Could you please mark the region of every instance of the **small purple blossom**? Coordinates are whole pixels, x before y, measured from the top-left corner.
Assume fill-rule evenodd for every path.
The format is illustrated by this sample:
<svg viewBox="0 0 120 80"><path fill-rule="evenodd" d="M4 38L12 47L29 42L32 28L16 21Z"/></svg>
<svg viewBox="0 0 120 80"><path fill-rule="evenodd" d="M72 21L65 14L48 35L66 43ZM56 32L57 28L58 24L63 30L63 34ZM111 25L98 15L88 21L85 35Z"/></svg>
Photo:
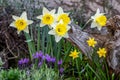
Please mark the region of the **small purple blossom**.
<svg viewBox="0 0 120 80"><path fill-rule="evenodd" d="M56 62L56 58L52 57L54 58L51 58L51 62L54 63Z"/></svg>
<svg viewBox="0 0 120 80"><path fill-rule="evenodd" d="M42 64L42 62L39 62L38 65L39 68Z"/></svg>
<svg viewBox="0 0 120 80"><path fill-rule="evenodd" d="M29 58L24 58L18 61L18 63L19 65L28 64L29 60Z"/></svg>
<svg viewBox="0 0 120 80"><path fill-rule="evenodd" d="M42 57L42 60L46 59L45 58L44 54Z"/></svg>
<svg viewBox="0 0 120 80"><path fill-rule="evenodd" d="M62 72L63 74L64 68L60 68L59 71L62 75Z"/></svg>
<svg viewBox="0 0 120 80"><path fill-rule="evenodd" d="M39 52L37 52L34 54L33 55L34 60L36 57L38 59L43 57L43 52L41 51Z"/></svg>
<svg viewBox="0 0 120 80"><path fill-rule="evenodd" d="M45 58L47 62L51 62L51 56L50 56L47 54L46 53Z"/></svg>
<svg viewBox="0 0 120 80"><path fill-rule="evenodd" d="M58 62L59 67L62 63L62 59L58 61Z"/></svg>

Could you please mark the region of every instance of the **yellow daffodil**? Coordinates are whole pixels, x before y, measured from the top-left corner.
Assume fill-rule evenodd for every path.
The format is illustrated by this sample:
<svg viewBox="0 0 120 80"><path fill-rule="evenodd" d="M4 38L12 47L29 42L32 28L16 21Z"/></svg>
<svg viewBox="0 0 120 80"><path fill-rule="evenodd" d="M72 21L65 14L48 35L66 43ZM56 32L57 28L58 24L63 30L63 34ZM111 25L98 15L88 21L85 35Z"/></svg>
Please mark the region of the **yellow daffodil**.
<svg viewBox="0 0 120 80"><path fill-rule="evenodd" d="M103 57L101 56L106 57L106 54L107 52L105 48L99 48L99 51L98 49L97 54L100 56L98 57Z"/></svg>
<svg viewBox="0 0 120 80"><path fill-rule="evenodd" d="M72 53L70 55L68 55L74 59L80 56L78 54L80 53L75 50L70 52Z"/></svg>
<svg viewBox="0 0 120 80"><path fill-rule="evenodd" d="M24 11L21 15L20 17L13 15L12 18L16 21L14 21L9 25L16 28L18 33L18 34L22 31L27 32L25 33L29 33L28 26L29 25L33 23L33 21L32 20L28 20L27 17L27 13Z"/></svg>
<svg viewBox="0 0 120 80"><path fill-rule="evenodd" d="M53 25L52 24L53 28L53 29L48 32L48 34L53 35L55 35L55 41L58 42L59 42L62 37L67 38L69 37L67 31L68 33L68 31L70 28L71 27L63 23L62 19L60 22Z"/></svg>
<svg viewBox="0 0 120 80"><path fill-rule="evenodd" d="M89 36L89 40L88 38L87 42L90 47L95 47L96 43L97 45L97 40L96 42L94 38L90 38Z"/></svg>
<svg viewBox="0 0 120 80"><path fill-rule="evenodd" d="M56 20L59 22L61 20L63 20L64 24L68 24L72 21L70 21L69 13L65 13L61 7L60 8L59 6L58 11L56 15L57 20L56 18Z"/></svg>
<svg viewBox="0 0 120 80"><path fill-rule="evenodd" d="M107 19L105 15L103 14L105 13L100 13L100 10L98 8L97 11L95 15L90 17L92 18L91 19L93 20L91 24L91 28L93 28L97 27L99 31L100 30L101 30L102 27L106 25Z"/></svg>
<svg viewBox="0 0 120 80"><path fill-rule="evenodd" d="M50 11L44 7L43 10L42 15L41 15L36 18L41 20L40 27L42 27L46 25L50 26L51 25L54 23L55 19L55 14L54 16L55 12L55 9Z"/></svg>

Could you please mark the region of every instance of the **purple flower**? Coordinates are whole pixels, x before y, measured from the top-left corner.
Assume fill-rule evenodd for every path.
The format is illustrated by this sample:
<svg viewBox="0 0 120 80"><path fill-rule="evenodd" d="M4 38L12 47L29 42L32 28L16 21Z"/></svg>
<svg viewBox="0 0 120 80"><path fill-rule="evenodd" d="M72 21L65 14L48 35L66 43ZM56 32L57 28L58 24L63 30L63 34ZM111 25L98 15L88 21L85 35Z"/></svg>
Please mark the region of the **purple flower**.
<svg viewBox="0 0 120 80"><path fill-rule="evenodd" d="M51 57L47 54L46 53L45 58L47 62L51 62Z"/></svg>
<svg viewBox="0 0 120 80"><path fill-rule="evenodd" d="M51 58L51 62L54 63L55 63L56 59L57 58L52 57L54 58Z"/></svg>
<svg viewBox="0 0 120 80"><path fill-rule="evenodd" d="M27 58L24 59L24 64L27 64L29 61L29 59Z"/></svg>
<svg viewBox="0 0 120 80"><path fill-rule="evenodd" d="M42 64L42 62L39 62L38 65L39 68Z"/></svg>
<svg viewBox="0 0 120 80"><path fill-rule="evenodd" d="M59 67L62 63L62 59L58 61L58 62Z"/></svg>
<svg viewBox="0 0 120 80"><path fill-rule="evenodd" d="M24 58L18 61L19 66L20 65L28 64L29 60L29 58Z"/></svg>
<svg viewBox="0 0 120 80"><path fill-rule="evenodd" d="M41 51L39 52L37 52L34 54L33 55L34 60L36 57L38 59L43 57L43 52Z"/></svg>
<svg viewBox="0 0 120 80"><path fill-rule="evenodd" d="M23 64L23 59L22 59L18 61L18 64L21 65Z"/></svg>
<svg viewBox="0 0 120 80"><path fill-rule="evenodd" d="M59 71L62 75L62 72L63 74L64 68L60 68Z"/></svg>

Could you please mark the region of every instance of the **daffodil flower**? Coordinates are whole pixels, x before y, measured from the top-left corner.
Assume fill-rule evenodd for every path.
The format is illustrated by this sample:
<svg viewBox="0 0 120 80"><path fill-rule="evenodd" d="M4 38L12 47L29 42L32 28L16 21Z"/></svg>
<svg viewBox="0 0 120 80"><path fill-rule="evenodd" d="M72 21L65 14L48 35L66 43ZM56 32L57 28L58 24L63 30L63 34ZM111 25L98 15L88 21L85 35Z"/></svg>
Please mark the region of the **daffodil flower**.
<svg viewBox="0 0 120 80"><path fill-rule="evenodd" d="M60 8L59 6L58 11L56 15L56 19L59 23L60 20L63 20L64 24L70 24L71 23L69 15L69 13L65 13L61 7Z"/></svg>
<svg viewBox="0 0 120 80"><path fill-rule="evenodd" d="M105 48L99 48L99 51L98 49L97 54L100 56L98 57L103 57L101 56L106 57L106 54L107 52Z"/></svg>
<svg viewBox="0 0 120 80"><path fill-rule="evenodd" d="M70 52L72 53L70 55L68 55L74 59L80 56L78 54L80 53L75 50Z"/></svg>
<svg viewBox="0 0 120 80"><path fill-rule="evenodd" d="M95 46L97 43L98 42L94 40L96 39L89 37L89 40L88 38L87 42L90 47L95 47Z"/></svg>
<svg viewBox="0 0 120 80"><path fill-rule="evenodd" d="M55 20L55 9L54 9L50 11L46 8L44 6L42 13L42 15L38 16L36 16L38 17L36 18L41 20L40 27L42 27L46 25L50 26L49 27L53 24L54 24Z"/></svg>
<svg viewBox="0 0 120 80"><path fill-rule="evenodd" d="M59 42L62 37L67 38L69 37L67 31L68 33L68 31L70 28L71 27L63 23L62 19L60 22L53 25L52 24L53 28L53 29L48 32L48 34L56 36L55 37L55 41L58 42Z"/></svg>
<svg viewBox="0 0 120 80"><path fill-rule="evenodd" d="M97 11L95 15L90 17L92 18L91 19L93 20L91 24L91 28L93 28L97 27L99 31L100 30L101 30L102 27L106 25L107 18L106 17L104 14L105 13L100 13L100 10L98 8Z"/></svg>
<svg viewBox="0 0 120 80"><path fill-rule="evenodd" d="M9 25L12 27L16 28L17 30L18 35L21 31L27 32L25 33L29 33L28 26L29 25L33 23L33 21L32 20L28 20L27 17L27 13L24 11L21 15L20 17L13 15L12 18L16 21L14 21Z"/></svg>

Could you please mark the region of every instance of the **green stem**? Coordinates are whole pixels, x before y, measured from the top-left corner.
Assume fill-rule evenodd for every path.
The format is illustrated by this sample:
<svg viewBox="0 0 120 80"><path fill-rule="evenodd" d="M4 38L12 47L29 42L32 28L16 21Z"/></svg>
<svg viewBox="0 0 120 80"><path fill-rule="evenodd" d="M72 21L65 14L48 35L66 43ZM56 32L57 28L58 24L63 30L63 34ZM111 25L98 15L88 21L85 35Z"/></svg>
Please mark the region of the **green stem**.
<svg viewBox="0 0 120 80"><path fill-rule="evenodd" d="M92 19L89 19L82 28L82 31L86 26Z"/></svg>
<svg viewBox="0 0 120 80"><path fill-rule="evenodd" d="M76 66L78 73L80 80L82 80L81 77L81 76L78 63L78 59L76 59Z"/></svg>
<svg viewBox="0 0 120 80"><path fill-rule="evenodd" d="M33 40L31 40L30 35L28 33L24 32L26 38L26 42L27 42L30 55L31 60L32 58L32 54L36 52L34 42L33 44Z"/></svg>
<svg viewBox="0 0 120 80"><path fill-rule="evenodd" d="M37 42L37 51L41 50L40 49L40 27L38 27L38 31Z"/></svg>
<svg viewBox="0 0 120 80"><path fill-rule="evenodd" d="M65 53L65 56L63 60L63 64L67 58L69 54L69 50L70 51L72 47L71 45Z"/></svg>
<svg viewBox="0 0 120 80"><path fill-rule="evenodd" d="M57 46L58 46L57 56L57 60L59 60L60 56L61 48L61 41L60 41Z"/></svg>
<svg viewBox="0 0 120 80"><path fill-rule="evenodd" d="M98 76L98 80L101 80L98 74L93 70L91 66L90 67L88 63L87 66L96 76L97 78Z"/></svg>

